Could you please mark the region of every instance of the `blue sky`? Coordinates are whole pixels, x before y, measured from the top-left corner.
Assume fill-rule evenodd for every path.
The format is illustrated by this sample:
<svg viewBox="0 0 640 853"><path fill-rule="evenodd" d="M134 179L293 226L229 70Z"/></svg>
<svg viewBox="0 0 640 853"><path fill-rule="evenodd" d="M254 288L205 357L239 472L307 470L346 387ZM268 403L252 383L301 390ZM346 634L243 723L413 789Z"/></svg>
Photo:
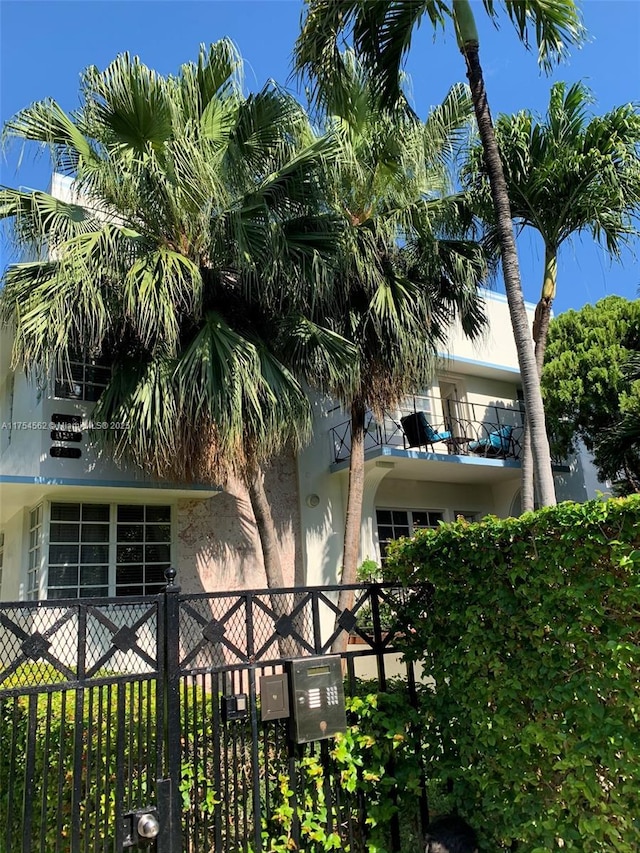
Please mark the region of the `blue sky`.
<svg viewBox="0 0 640 853"><path fill-rule="evenodd" d="M181 63L195 59L200 45L228 36L234 40L246 61L245 79L247 90L259 88L271 77L297 91L297 82L291 78L291 50L298 31L303 4L298 0L0 0L0 117L3 123L18 110L37 100L51 96L69 111L78 105L78 83L81 70L92 63L102 68L119 53L127 50L161 73L175 72ZM586 0L581 5L591 40L548 77L538 70L535 58L519 42L506 17L497 32L488 21L478 0L482 61L493 115L526 108L543 113L552 81L584 79L596 96L596 113L630 101L640 101L640 2L636 0ZM560 256L556 313L617 293L633 300L639 296L640 265L631 252L626 253L622 264L612 264L587 238L565 247ZM424 117L430 105L440 102L453 82L464 79L464 66L451 32L440 33L435 43L430 28L425 23L416 36L407 67L412 80L413 101L418 113ZM46 153L37 156L14 145L3 154L0 177L2 184L46 189L51 171ZM522 237L519 244L525 298L537 301L543 255L535 238Z"/></svg>

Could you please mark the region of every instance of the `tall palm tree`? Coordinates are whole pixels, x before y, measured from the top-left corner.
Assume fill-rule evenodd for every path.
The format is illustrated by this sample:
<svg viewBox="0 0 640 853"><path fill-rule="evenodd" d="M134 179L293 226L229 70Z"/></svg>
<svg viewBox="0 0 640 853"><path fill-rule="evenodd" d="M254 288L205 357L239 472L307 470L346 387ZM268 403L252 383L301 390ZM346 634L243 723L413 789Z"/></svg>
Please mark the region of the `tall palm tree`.
<svg viewBox="0 0 640 853"><path fill-rule="evenodd" d="M332 313L327 319L334 330L353 344L358 370L331 385L331 389L351 414L351 448L341 584L354 583L359 556L364 480L364 445L366 416L372 411L380 420L386 411L430 382L435 372L438 351L456 317L471 337L479 332L485 317L477 287L487 269L480 247L469 239L464 197L452 195L448 168L451 157L468 134L471 107L466 87L456 86L423 124L409 110L390 112L383 107L368 76L351 53L343 58L348 74L327 119L328 127L339 143L339 153L327 177L327 198L333 210L344 219L345 230L336 277L344 286L337 288ZM337 603L340 612L352 607L353 591L342 589ZM333 647L338 652L347 641L343 634Z"/></svg>
<svg viewBox="0 0 640 853"><path fill-rule="evenodd" d="M310 405L292 369L309 364L329 375L336 357L344 373L351 348L309 318L309 308L321 299L331 281L326 269L340 232L336 217L318 209L321 163L335 148L330 137L314 137L303 109L273 84L248 98L242 94L240 58L228 40L201 50L197 63L184 65L176 76L161 77L134 58L122 54L102 72L91 66L82 78L80 111L69 116L53 100L36 103L16 115L5 127L5 136L51 145L55 168L72 176L79 200L65 203L45 193L3 189L0 195L0 217L12 219L20 246L33 248L43 258L8 268L0 301L0 318L15 327L14 362L33 374L65 373L78 353L113 357L113 379L98 404L96 418L127 423L130 429L95 436L119 459L164 477L219 482L236 473L245 480L253 504L269 587L284 585L277 542L263 483L263 467L272 455L303 440L310 428ZM285 345L296 354L286 364L281 357Z"/></svg>
<svg viewBox="0 0 640 853"><path fill-rule="evenodd" d="M640 214L640 111L632 104L620 106L601 116L590 116L588 108L593 101L590 91L581 82L570 86L560 82L552 85L547 115L537 120L528 109L511 116L500 116L496 123L496 132L511 204L512 217L519 228L532 228L542 236L545 254L541 293L536 309L533 331L537 369L541 374L553 300L556 294L559 247L573 236L588 232L612 257L619 260L623 246L639 234L633 220ZM479 147L472 151L465 173L470 187L477 191L488 217L492 214L486 170ZM533 508L533 479L531 475L523 484L523 510ZM532 475L531 466L523 464L523 468ZM525 436L525 458L528 452Z"/></svg>
<svg viewBox="0 0 640 853"><path fill-rule="evenodd" d="M470 0L308 0L308 10L296 48L296 66L299 71L308 73L315 85L315 95L324 100L341 86L345 71L338 47L342 34L351 32L355 50L372 72L373 78L389 104L396 103L400 96L400 69L410 47L414 31L426 15L436 31L450 19L453 23L459 47L465 60L473 104L489 177L498 230L504 279L523 385L523 391L532 443L535 472L543 505L555 505L555 494L539 379L529 333L507 190L494 132L479 56L479 37ZM566 45L578 42L582 36L582 27L574 0L503 0L503 5L520 38L527 44L532 29L540 61L547 65L565 52ZM484 9L494 22L497 18L495 0L483 0Z"/></svg>

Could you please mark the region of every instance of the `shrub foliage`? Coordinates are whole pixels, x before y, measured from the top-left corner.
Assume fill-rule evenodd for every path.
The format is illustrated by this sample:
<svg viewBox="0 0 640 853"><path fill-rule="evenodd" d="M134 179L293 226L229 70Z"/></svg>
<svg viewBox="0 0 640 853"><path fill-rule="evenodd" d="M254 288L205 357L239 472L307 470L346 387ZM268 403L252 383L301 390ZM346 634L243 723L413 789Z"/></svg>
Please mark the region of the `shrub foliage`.
<svg viewBox="0 0 640 853"><path fill-rule="evenodd" d="M430 735L425 758L442 784L445 807L459 810L479 828L485 850L516 850L520 853L548 853L552 851L598 853L605 849L628 853L640 849L640 814L637 777L640 758L640 495L628 499L561 505L503 521L490 517L479 523L458 522L420 533L391 547L386 573L405 582L428 581L434 585L433 607L427 620L420 612L408 613L407 654L422 661L435 681L427 712Z"/></svg>

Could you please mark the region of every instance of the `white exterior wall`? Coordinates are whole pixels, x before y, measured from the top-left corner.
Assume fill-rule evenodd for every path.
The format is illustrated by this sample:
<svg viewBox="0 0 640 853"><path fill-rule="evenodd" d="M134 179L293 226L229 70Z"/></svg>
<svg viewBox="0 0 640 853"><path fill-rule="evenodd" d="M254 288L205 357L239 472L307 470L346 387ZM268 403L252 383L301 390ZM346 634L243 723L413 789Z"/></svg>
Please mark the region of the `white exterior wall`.
<svg viewBox="0 0 640 853"><path fill-rule="evenodd" d="M4 535L3 570L2 586L0 592L0 600L18 600L24 597L21 585L23 574L22 570L25 554L24 550L25 532L25 514L24 510L19 510L6 520L2 528ZM18 567L17 571L12 567Z"/></svg>
<svg viewBox="0 0 640 853"><path fill-rule="evenodd" d="M173 506L173 561L179 571L179 581L185 592L266 587L258 534L246 491L241 484L230 484L223 495L153 481L138 469L123 470L89 445L86 431L79 445L83 455L78 460L52 458L49 424L54 413L89 416L92 405L71 400L56 400L17 373L14 381L9 372L11 335L0 333L0 419L4 427L0 436L0 528L5 533L3 600L21 598L26 574L26 529L29 510L38 503L58 500L118 503L161 503ZM339 581L349 472L330 468L336 455L330 429L348 420L348 415L328 399L315 398L313 442L296 459L279 459L267 475L266 486L275 520L286 584L326 585ZM379 557L375 511L379 508L439 510L450 521L456 512L505 516L511 512L520 486L519 466L493 459L468 459L458 465L442 456L446 449L439 448L440 462L415 452L405 452L400 439L401 457L380 456L367 462L362 533L361 559ZM496 420L494 407L506 407L517 425L521 414L516 395L520 384L517 356L506 299L502 295L486 292L490 325L480 342L469 342L459 328L452 331L439 371L430 388L424 389L423 407L441 427L443 417L441 391L447 385L457 388L459 418L491 423ZM579 459L557 479L559 499L593 497L596 486ZM51 191L56 197L74 202L70 179L54 174ZM32 429L6 428L6 424L15 421L36 426ZM534 305L526 306L532 321Z"/></svg>
<svg viewBox="0 0 640 853"><path fill-rule="evenodd" d="M516 347L511 328L511 321L507 301L504 295L484 290L483 295L486 301L487 313L489 322L480 340L472 341L467 338L459 325L453 328L444 354L450 357L453 363L468 364L471 370L477 371L479 365L484 365L498 371L510 370L519 373L519 366ZM535 306L531 303L525 303L531 323L533 320Z"/></svg>

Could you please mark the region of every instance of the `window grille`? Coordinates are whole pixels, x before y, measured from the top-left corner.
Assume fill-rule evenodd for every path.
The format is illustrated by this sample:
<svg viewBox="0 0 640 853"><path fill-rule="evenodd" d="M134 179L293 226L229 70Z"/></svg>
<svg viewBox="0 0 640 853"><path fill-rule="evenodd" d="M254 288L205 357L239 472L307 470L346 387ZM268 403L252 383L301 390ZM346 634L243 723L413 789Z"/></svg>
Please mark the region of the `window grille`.
<svg viewBox="0 0 640 853"><path fill-rule="evenodd" d="M402 537L410 536L420 529L437 527L439 523L444 520L444 512L431 510L411 510L377 509L376 514L377 528L381 561L384 562L389 542Z"/></svg>
<svg viewBox="0 0 640 853"><path fill-rule="evenodd" d="M171 534L171 506L164 506L52 503L49 532L48 598L59 598L116 595L156 594L165 585L164 572L170 566Z"/></svg>
<svg viewBox="0 0 640 853"><path fill-rule="evenodd" d="M40 573L42 558L42 534L43 506L40 505L30 511L29 516L28 568L27 571L27 598L30 600L36 600L39 596Z"/></svg>

